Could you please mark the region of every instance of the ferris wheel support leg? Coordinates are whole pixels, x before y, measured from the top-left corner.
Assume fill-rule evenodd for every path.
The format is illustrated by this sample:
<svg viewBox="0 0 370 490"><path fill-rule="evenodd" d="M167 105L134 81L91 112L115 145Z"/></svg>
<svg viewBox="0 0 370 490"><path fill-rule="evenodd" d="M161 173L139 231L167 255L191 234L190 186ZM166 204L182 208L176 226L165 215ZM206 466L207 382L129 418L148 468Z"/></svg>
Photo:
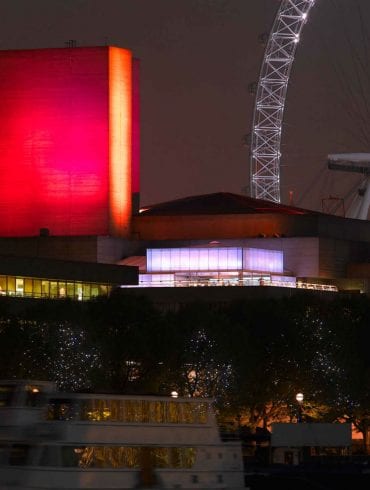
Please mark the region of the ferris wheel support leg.
<svg viewBox="0 0 370 490"><path fill-rule="evenodd" d="M366 189L362 199L362 201L357 218L363 220L367 220L368 216L368 213L370 205L370 176L368 176L366 180Z"/></svg>

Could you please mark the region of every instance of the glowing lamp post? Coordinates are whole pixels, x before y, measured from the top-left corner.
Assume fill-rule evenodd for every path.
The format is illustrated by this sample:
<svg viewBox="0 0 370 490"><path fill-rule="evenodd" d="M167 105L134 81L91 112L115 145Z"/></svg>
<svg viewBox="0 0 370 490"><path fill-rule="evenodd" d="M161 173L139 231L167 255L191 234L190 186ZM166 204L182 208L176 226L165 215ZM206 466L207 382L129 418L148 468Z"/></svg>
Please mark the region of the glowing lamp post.
<svg viewBox="0 0 370 490"><path fill-rule="evenodd" d="M297 422L300 423L302 422L302 406L304 398L303 392L302 394L301 392L296 394L296 400L298 404L298 411Z"/></svg>

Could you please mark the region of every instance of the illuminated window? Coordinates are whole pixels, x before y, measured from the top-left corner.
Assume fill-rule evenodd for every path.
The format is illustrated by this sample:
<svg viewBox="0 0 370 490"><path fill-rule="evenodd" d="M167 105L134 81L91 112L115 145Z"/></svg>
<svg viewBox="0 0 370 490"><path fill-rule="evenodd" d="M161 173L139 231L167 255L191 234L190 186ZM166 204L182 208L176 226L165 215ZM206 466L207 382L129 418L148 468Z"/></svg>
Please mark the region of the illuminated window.
<svg viewBox="0 0 370 490"><path fill-rule="evenodd" d="M5 276L0 276L0 295L6 295L7 293L7 277Z"/></svg>
<svg viewBox="0 0 370 490"><path fill-rule="evenodd" d="M49 288L50 286L49 281L45 280L43 280L41 284L42 294L42 296L47 297L49 296Z"/></svg>
<svg viewBox="0 0 370 490"><path fill-rule="evenodd" d="M83 298L83 296L82 283L76 283L75 286L75 292L77 299L81 301Z"/></svg>
<svg viewBox="0 0 370 490"><path fill-rule="evenodd" d="M24 280L24 292L25 296L33 296L33 283L32 279L26 278Z"/></svg>
<svg viewBox="0 0 370 490"><path fill-rule="evenodd" d="M66 297L66 283L64 282L60 282L59 280L58 285L58 296L62 298L65 297Z"/></svg>
<svg viewBox="0 0 370 490"><path fill-rule="evenodd" d="M168 405L168 418L169 422L174 423L179 423L181 419L180 418L180 408L178 403L170 402Z"/></svg>
<svg viewBox="0 0 370 490"><path fill-rule="evenodd" d="M8 285L8 290L9 294L14 295L16 290L16 284L15 277L11 276L8 276L7 287Z"/></svg>
<svg viewBox="0 0 370 490"><path fill-rule="evenodd" d="M58 297L58 283L55 281L50 281L50 297Z"/></svg>
<svg viewBox="0 0 370 490"><path fill-rule="evenodd" d="M33 279L33 296L35 297L39 297L42 295L41 280L37 279Z"/></svg>
<svg viewBox="0 0 370 490"><path fill-rule="evenodd" d="M67 286L67 297L72 298L74 298L75 294L75 286L73 282L68 282L66 288Z"/></svg>
<svg viewBox="0 0 370 490"><path fill-rule="evenodd" d="M207 403L197 402L196 403L186 402L140 400L94 399L79 400L79 404L75 404L75 410L74 417L78 420L85 420L104 421L108 420L125 422L144 423L200 424L207 423L207 417L208 407ZM55 409L60 400L55 399L49 412L49 420L59 416Z"/></svg>
<svg viewBox="0 0 370 490"><path fill-rule="evenodd" d="M189 447L142 447L138 446L134 447L112 446L65 446L61 448L61 466L68 467L74 466L84 468L138 468L143 465L143 460L150 461L154 468L191 468L195 464L196 449ZM45 454L41 457L40 466L50 466L51 446L44 446L45 450Z"/></svg>
<svg viewBox="0 0 370 490"><path fill-rule="evenodd" d="M83 287L83 291L82 295L83 299L89 299L91 295L91 289L90 284L83 284L82 287Z"/></svg>
<svg viewBox="0 0 370 490"><path fill-rule="evenodd" d="M22 278L16 278L16 295L23 296L24 294L24 279Z"/></svg>
<svg viewBox="0 0 370 490"><path fill-rule="evenodd" d="M98 295L104 295L104 296L108 295L108 286L106 285L98 285Z"/></svg>

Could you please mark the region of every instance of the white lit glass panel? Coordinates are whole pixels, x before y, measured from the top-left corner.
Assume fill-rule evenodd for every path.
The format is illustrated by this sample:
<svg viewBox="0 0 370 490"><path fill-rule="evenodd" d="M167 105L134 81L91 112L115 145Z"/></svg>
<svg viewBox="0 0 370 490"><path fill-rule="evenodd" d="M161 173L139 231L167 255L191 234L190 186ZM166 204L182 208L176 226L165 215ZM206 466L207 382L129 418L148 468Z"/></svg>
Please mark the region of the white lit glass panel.
<svg viewBox="0 0 370 490"><path fill-rule="evenodd" d="M154 269L155 271L157 267L158 269L158 254L156 257L156 251L151 249L147 249L146 256L147 266L147 270L150 271Z"/></svg>
<svg viewBox="0 0 370 490"><path fill-rule="evenodd" d="M160 270L176 270L179 268L180 260L179 253L179 249L175 248L177 249L161 249L162 256L167 256L167 260L163 263L162 261L162 269Z"/></svg>
<svg viewBox="0 0 370 490"><path fill-rule="evenodd" d="M283 273L283 252L281 251L249 248L245 248L243 251L243 270L262 271L279 273Z"/></svg>
<svg viewBox="0 0 370 490"><path fill-rule="evenodd" d="M160 249L159 248L159 252L161 257L161 270L167 271L172 269L171 259L171 255L168 251Z"/></svg>
<svg viewBox="0 0 370 490"><path fill-rule="evenodd" d="M199 249L195 249L198 255L198 264L196 268L196 261L192 262L192 266L193 266L192 270L203 270L207 271L210 267L209 262L209 249L207 248L203 248Z"/></svg>
<svg viewBox="0 0 370 490"><path fill-rule="evenodd" d="M240 248L228 248L227 251L227 256L228 270L242 270L242 249Z"/></svg>
<svg viewBox="0 0 370 490"><path fill-rule="evenodd" d="M214 248L212 249L208 249L209 270L218 270L219 263L218 258L218 249Z"/></svg>
<svg viewBox="0 0 370 490"><path fill-rule="evenodd" d="M238 247L223 247L201 248L191 247L187 248L147 249L147 271L152 272L191 271L207 271L230 270L242 270L242 249Z"/></svg>
<svg viewBox="0 0 370 490"><path fill-rule="evenodd" d="M147 270L151 270L152 264L152 251L151 249L147 249L146 252L146 268Z"/></svg>
<svg viewBox="0 0 370 490"><path fill-rule="evenodd" d="M189 249L185 248L183 249L178 249L179 253L178 254L179 260L178 267L172 270L182 270L189 271L190 269L190 256Z"/></svg>

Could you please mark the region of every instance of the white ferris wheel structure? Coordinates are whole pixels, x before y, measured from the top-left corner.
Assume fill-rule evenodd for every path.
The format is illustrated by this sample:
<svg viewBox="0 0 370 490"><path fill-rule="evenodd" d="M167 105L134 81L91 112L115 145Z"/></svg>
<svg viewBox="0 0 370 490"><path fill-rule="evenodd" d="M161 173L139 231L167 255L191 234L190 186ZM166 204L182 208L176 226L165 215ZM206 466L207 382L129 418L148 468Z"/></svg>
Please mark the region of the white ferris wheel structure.
<svg viewBox="0 0 370 490"><path fill-rule="evenodd" d="M251 139L250 168L250 179L251 197L280 203L280 179L281 139L285 102L291 70L302 30L307 20L310 9L314 6L315 0L281 0L266 46L256 92Z"/></svg>

